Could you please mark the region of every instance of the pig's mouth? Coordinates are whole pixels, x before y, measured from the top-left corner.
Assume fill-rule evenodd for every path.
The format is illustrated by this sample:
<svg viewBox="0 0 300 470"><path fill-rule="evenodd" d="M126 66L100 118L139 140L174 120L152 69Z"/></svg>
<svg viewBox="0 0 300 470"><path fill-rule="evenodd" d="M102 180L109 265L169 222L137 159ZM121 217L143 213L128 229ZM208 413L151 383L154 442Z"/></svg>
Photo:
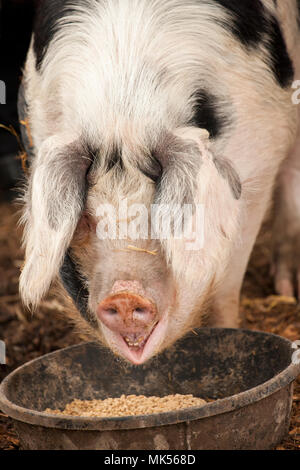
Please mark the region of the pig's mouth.
<svg viewBox="0 0 300 470"><path fill-rule="evenodd" d="M114 351L133 364L140 365L144 363L157 352L164 339L167 323L167 319L165 315L161 320L155 322L148 330L133 341L129 336L114 332L108 329L104 326L104 331L107 341Z"/></svg>
<svg viewBox="0 0 300 470"><path fill-rule="evenodd" d="M129 348L133 348L135 350L139 350L143 349L148 339L152 333L152 332L158 323L159 322L156 322L149 332L140 336L135 340L131 340L130 338L126 336L122 336Z"/></svg>
<svg viewBox="0 0 300 470"><path fill-rule="evenodd" d="M127 354L127 358L132 361L130 362L138 363L141 359L143 355L144 350L147 343L159 322L156 322L148 331L140 336L133 342L130 338L126 336L122 336L123 339L125 343L125 348L126 348L124 352L128 349Z"/></svg>

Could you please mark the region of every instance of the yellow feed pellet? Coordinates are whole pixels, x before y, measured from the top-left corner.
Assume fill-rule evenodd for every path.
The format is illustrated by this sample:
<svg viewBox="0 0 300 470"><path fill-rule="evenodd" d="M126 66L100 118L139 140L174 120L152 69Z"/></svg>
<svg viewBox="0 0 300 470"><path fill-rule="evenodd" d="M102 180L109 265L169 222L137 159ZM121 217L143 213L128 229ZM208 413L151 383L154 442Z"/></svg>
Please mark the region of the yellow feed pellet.
<svg viewBox="0 0 300 470"><path fill-rule="evenodd" d="M47 409L44 411L51 414L92 417L116 417L145 415L179 410L193 407L197 407L205 405L206 401L192 395L184 395L177 394L161 397L153 396L147 397L143 395L122 395L118 398L109 398L102 400L82 400L76 399L67 405L63 411Z"/></svg>

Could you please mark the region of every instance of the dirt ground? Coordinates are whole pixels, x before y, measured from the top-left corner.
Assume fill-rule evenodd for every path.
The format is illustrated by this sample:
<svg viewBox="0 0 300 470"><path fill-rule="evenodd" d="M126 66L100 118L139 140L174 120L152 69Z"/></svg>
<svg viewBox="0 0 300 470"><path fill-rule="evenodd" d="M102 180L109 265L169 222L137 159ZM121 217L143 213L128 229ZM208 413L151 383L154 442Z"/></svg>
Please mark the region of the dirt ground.
<svg viewBox="0 0 300 470"><path fill-rule="evenodd" d="M77 332L73 328L63 316L63 307L55 297L50 295L42 304L38 311L32 316L23 310L18 293L18 282L19 270L23 261L23 255L20 245L21 232L16 226L16 210L10 203L0 203L0 338L5 340L7 348L7 364L0 367L0 381L9 373L20 365L32 359L61 348L80 342L84 337ZM300 339L300 307L294 299L282 298L274 295L272 280L269 274L270 242L270 231L263 230L253 254L244 283L241 303L242 327L275 333L292 340ZM300 450L300 377L295 384L292 417L289 433L281 444L276 448L280 450ZM9 418L0 412L0 450L19 450L19 442Z"/></svg>

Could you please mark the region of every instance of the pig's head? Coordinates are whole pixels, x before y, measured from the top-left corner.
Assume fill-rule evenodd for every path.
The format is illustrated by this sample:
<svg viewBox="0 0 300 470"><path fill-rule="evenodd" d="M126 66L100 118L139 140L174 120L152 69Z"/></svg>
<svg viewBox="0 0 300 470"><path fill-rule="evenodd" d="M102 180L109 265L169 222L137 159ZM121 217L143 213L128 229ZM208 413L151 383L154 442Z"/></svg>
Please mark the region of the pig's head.
<svg viewBox="0 0 300 470"><path fill-rule="evenodd" d="M107 148L92 150L78 141L66 142L66 137L48 139L41 147L32 167L24 211L26 260L20 281L20 289L24 302L35 307L48 289L53 279L58 275L81 314L92 327L101 340L117 354L135 364L140 364L167 347L193 327L200 326L205 304L226 270L231 251L237 239L241 189L239 179L231 163L211 151L207 131L191 127L163 133L153 145L137 150L125 140L118 147L118 151ZM166 221L171 215L170 231L162 233L152 220ZM182 221L192 229L188 232L180 231ZM182 210L186 204L189 208L183 217Z"/></svg>

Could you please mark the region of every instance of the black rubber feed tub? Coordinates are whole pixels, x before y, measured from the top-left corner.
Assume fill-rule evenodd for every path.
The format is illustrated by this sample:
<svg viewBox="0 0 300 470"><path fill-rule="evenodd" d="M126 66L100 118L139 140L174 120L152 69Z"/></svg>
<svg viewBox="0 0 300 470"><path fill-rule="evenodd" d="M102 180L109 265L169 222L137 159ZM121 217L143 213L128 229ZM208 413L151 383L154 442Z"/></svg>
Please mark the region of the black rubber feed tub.
<svg viewBox="0 0 300 470"><path fill-rule="evenodd" d="M96 343L85 343L58 351L29 362L9 375L0 385L0 408L15 420L15 424L23 449L124 449L164 450L199 449L269 449L279 443L288 431L292 400L292 382L300 372L300 366L291 363L293 351L290 341L275 335L245 330L217 329L204 328L190 334L178 342L170 349L143 366L131 366L116 358L107 350L100 348ZM47 408L62 409L74 399L101 399L109 397L118 397L122 394L138 394L162 396L175 393L188 394L217 400L202 407L151 415L119 418L91 418L53 415L42 412Z"/></svg>

